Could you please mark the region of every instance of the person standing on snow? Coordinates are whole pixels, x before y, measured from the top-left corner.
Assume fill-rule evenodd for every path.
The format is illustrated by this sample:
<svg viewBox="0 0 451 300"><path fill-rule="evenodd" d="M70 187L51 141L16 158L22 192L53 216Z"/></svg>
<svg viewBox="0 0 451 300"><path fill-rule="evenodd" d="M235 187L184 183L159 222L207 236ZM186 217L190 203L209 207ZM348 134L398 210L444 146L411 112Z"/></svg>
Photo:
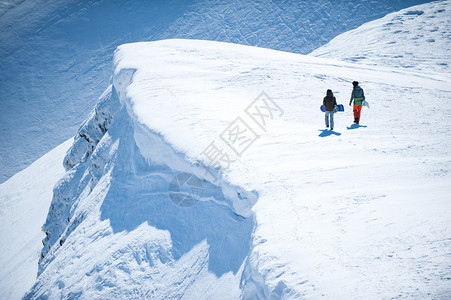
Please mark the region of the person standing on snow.
<svg viewBox="0 0 451 300"><path fill-rule="evenodd" d="M355 124L359 124L361 111L362 107L362 104L365 99L364 93L363 89L359 86L357 81L352 82L353 86L353 90L352 92L350 101L349 105L350 107L353 101L354 101L353 111L354 115L354 122Z"/></svg>
<svg viewBox="0 0 451 300"><path fill-rule="evenodd" d="M334 117L335 107L337 104L336 99L333 94L333 93L329 88L326 93L326 98L325 96L323 100L323 104L325 107L325 122L327 129L329 126L329 118L330 120L330 127L332 131L334 127Z"/></svg>

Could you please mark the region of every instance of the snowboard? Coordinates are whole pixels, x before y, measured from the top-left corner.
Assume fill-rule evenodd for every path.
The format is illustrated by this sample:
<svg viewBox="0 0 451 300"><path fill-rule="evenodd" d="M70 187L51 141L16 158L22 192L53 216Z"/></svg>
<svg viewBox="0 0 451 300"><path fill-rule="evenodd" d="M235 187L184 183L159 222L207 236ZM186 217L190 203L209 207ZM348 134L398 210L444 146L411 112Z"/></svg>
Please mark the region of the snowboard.
<svg viewBox="0 0 451 300"><path fill-rule="evenodd" d="M337 109L338 112L343 112L344 110L344 106L342 104L338 104L337 107L338 111ZM322 112L325 112L325 106L323 105L322 104L320 108Z"/></svg>

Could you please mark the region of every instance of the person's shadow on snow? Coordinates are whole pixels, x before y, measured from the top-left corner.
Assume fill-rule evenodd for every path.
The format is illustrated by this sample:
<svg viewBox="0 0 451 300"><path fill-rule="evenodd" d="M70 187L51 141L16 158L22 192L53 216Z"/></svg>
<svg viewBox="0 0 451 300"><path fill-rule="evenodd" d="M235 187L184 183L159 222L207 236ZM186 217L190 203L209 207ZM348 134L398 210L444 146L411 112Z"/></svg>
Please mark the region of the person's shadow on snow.
<svg viewBox="0 0 451 300"><path fill-rule="evenodd" d="M318 130L322 132L321 133L320 132L319 137L325 137L333 135L340 136L341 134L341 133L333 131L334 130L323 129L325 130Z"/></svg>
<svg viewBox="0 0 451 300"><path fill-rule="evenodd" d="M356 124L352 124L352 125L347 127L348 130L356 129L362 127L364 128L368 126Z"/></svg>

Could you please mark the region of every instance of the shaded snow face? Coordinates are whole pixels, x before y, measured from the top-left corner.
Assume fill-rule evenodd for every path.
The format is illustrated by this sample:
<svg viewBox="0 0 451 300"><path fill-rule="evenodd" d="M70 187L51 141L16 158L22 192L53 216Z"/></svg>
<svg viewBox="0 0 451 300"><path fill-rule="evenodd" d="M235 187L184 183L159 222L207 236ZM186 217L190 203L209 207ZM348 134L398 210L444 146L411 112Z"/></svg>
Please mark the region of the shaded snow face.
<svg viewBox="0 0 451 300"><path fill-rule="evenodd" d="M228 272L236 274L250 252L251 238L254 222L252 217L245 218L233 212L226 204L226 200L221 188L202 179L202 195L197 203L188 207L177 205L169 198L168 189L173 178L178 175L177 171L165 165L156 163L143 157L134 141L133 133L133 126L124 126L127 116L125 110L117 117L121 132L131 132L127 135L121 134L117 151L116 164L111 174L110 188L100 208L101 220L108 220L114 233L125 231L132 232L142 223L146 223L150 226L169 232L173 247L171 251L174 259L179 259L204 240L209 244L209 256L208 269L218 277ZM169 147L165 149L155 144L149 143L140 147L154 147L156 151L168 152L173 151ZM118 130L113 126L110 131Z"/></svg>
<svg viewBox="0 0 451 300"><path fill-rule="evenodd" d="M139 1L82 1L64 0L53 2L35 0L31 1L1 1L0 6L0 90L2 94L0 113L0 183L5 180L74 134L95 103L98 96L109 85L112 55L116 47L124 43L172 38L183 38L213 40L244 44L306 54L339 34L395 10L428 1L416 0L346 1L340 2L327 0L315 1L272 1L262 0L218 1L181 1L177 0Z"/></svg>
<svg viewBox="0 0 451 300"><path fill-rule="evenodd" d="M213 184L201 177L199 170L189 164L182 155L166 144L158 134L150 131L131 117L126 102L121 105L120 99L127 87L133 72L127 70L116 76L116 85L107 89L94 110L81 127L74 143L65 158L65 166L68 171L55 187L53 199L44 229L46 235L39 265L39 279L25 298L32 299L43 297L97 297L106 298L119 295L123 297L150 297L158 299L176 298L192 294L194 298L208 298L210 293L236 299L241 292L240 282L252 244L252 234L255 224L254 215L235 210L229 195L239 193L244 200L248 196L255 202L256 194L224 183L220 185ZM170 183L181 171L187 172L191 168L201 179L202 194L194 205L185 207L171 201L168 191ZM220 286L208 291L204 290L207 282ZM81 261L73 265L74 257L78 257ZM252 275L247 275L248 281L252 283ZM146 149L144 156L140 149Z"/></svg>

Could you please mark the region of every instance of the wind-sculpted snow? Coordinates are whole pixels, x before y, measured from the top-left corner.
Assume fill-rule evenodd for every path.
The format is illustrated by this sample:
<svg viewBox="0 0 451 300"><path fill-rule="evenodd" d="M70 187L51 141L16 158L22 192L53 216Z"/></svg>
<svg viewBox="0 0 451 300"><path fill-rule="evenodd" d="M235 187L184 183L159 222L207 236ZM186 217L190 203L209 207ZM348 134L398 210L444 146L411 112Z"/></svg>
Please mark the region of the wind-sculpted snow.
<svg viewBox="0 0 451 300"><path fill-rule="evenodd" d="M250 209L257 199L256 193L223 182L214 184L205 179L205 171L209 168L193 165L164 141L163 137L136 121L133 116L130 100L126 95L127 86L132 82L133 70L124 68L116 73L113 86L107 89L90 116L79 129L79 133L65 159L65 166L69 171L54 188L54 196L46 223L43 228L46 234L39 267L39 281L25 298L53 297L57 295L70 298L78 296L108 298L113 296L146 298L171 299L192 294L194 298L209 298L213 295L231 299L239 297L241 274L250 251L254 220ZM202 196L194 207L177 206L168 197L168 187L171 180L181 171L196 174L202 181ZM74 254L84 261L82 269L76 264L70 267ZM64 274L53 276L58 267L70 272L70 279ZM204 289L207 282L216 286L211 292ZM122 241L110 250L112 240ZM247 206L237 205L236 201L247 202ZM100 255L96 259L90 258L96 252ZM132 238L123 239L124 232ZM86 229L94 236L86 236ZM108 253L99 252L99 248ZM122 274L116 274L119 269Z"/></svg>
<svg viewBox="0 0 451 300"><path fill-rule="evenodd" d="M362 298L446 298L449 293L450 202L450 177L449 112L444 110L451 95L449 74L441 71L446 65L434 66L439 56L424 63L407 55L392 66L413 64L412 68L392 68L390 63L366 66L243 46L201 41L168 40L160 42L124 45L116 52L113 82L79 130L63 162L67 172L56 185L44 230L46 235L39 265L39 277L26 298L87 298L223 299ZM62 168L56 168L62 161L63 144L39 162L0 186L2 226L13 230L3 230L6 253L2 263L2 296L18 299L30 286L38 257L38 231L25 229L24 224L42 224L42 204L48 206L50 190ZM350 125L352 117L350 110L336 116L336 131L322 130L323 117L318 108L326 89L332 88L339 102L347 104L351 80L360 80L372 109L364 109L360 126ZM413 29L417 21L426 27L438 25L440 34L434 37L436 45L447 45L445 6L444 2L430 4L438 10L416 7L406 11L399 17ZM196 179L196 190L183 190L178 184L186 178ZM412 34L402 44L426 53ZM238 140L237 131L242 126L252 133ZM51 19L37 32L46 32L56 19ZM219 163L229 163L226 168L217 168Z"/></svg>
<svg viewBox="0 0 451 300"><path fill-rule="evenodd" d="M42 261L57 241L62 245L66 239L62 235L68 226L74 227L80 223L83 216L73 217L73 213L75 202L82 191L88 185L92 187L103 174L103 170L98 170L98 164L92 164L91 168L87 169L87 164L82 164L92 155L95 150L97 145L107 131L113 119L120 107L117 99L112 99L112 87L110 86L100 98L96 106L86 121L83 123L74 139L74 143L66 155L63 165L68 172L63 179L58 182L54 190L53 200L49 210L49 214L46 223L43 227L46 236L43 242L44 246L41 256ZM40 268L38 273L42 273L42 268L45 263L40 263ZM64 234L68 235L71 229ZM111 159L111 157L105 158L103 159Z"/></svg>
<svg viewBox="0 0 451 300"><path fill-rule="evenodd" d="M450 74L451 58L451 1L437 1L430 3L409 8L388 15L383 18L367 23L355 29L340 35L327 44L312 52L313 56L333 58L365 65L382 66L419 70L426 73L439 72L446 74Z"/></svg>
<svg viewBox="0 0 451 300"><path fill-rule="evenodd" d="M449 76L441 74L425 75L411 71L372 67L363 70L348 63L240 45L196 40L166 40L155 42L122 45L115 51L113 85L102 96L98 106L80 129L86 136L75 141L65 160L68 171L55 188L53 201L44 229L49 237L44 242L39 277L25 299L52 298L252 299L343 298L444 297L450 292L448 287L450 232L449 204L451 158L447 129L451 124L446 111L433 109L446 103L451 95ZM348 110L336 117L336 131L322 130L323 115L318 110L327 88L332 88L339 103L348 101L354 79L360 80L372 108L362 113L361 126L349 125L353 113ZM180 202L173 183L184 176L199 179L201 190L180 190L178 194L196 201ZM391 108L394 92L398 95L397 105L414 107L401 114ZM426 95L432 95L436 102L425 101Z"/></svg>
<svg viewBox="0 0 451 300"><path fill-rule="evenodd" d="M0 89L1 93L0 110L0 139L1 143L0 160L0 183L65 140L71 137L95 104L96 99L110 83L110 67L114 48L124 43L172 38L182 38L212 40L244 44L300 53L308 53L327 42L337 35L388 13L416 4L428 2L424 0L395 0L307 1L233 0L225 1L215 0L203 1L171 0L135 1L61 0L57 1L28 0L24 1L9 1L0 3Z"/></svg>
<svg viewBox="0 0 451 300"><path fill-rule="evenodd" d="M65 158L64 163L66 170L72 169L76 165L86 160L93 152L96 146L108 129L114 117L120 108L119 103L117 100L112 99L112 88L110 85L100 98L94 109L83 123L77 133L74 144Z"/></svg>

